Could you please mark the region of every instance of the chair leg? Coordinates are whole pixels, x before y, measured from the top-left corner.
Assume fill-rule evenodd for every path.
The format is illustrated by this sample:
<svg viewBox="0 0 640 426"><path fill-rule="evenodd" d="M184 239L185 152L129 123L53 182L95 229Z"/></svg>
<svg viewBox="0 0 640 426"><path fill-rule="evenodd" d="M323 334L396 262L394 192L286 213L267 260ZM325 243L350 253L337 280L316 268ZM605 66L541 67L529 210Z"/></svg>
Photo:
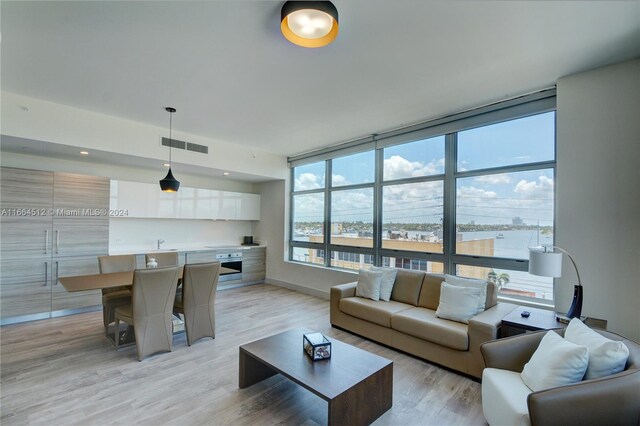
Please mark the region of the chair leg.
<svg viewBox="0 0 640 426"><path fill-rule="evenodd" d="M116 316L115 321L115 330L114 334L115 346L116 350L118 350L120 337L119 334L119 326L120 320Z"/></svg>

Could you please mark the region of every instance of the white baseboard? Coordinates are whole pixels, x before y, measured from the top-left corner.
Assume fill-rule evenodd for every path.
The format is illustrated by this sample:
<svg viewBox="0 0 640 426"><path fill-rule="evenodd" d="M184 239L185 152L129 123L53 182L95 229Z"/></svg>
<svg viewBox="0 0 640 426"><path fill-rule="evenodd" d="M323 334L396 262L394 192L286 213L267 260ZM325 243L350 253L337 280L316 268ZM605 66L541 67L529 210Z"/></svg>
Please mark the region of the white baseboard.
<svg viewBox="0 0 640 426"><path fill-rule="evenodd" d="M286 288L292 290L296 291L326 300L330 300L330 295L328 291L324 291L288 282L267 278L265 281L266 284L270 284Z"/></svg>

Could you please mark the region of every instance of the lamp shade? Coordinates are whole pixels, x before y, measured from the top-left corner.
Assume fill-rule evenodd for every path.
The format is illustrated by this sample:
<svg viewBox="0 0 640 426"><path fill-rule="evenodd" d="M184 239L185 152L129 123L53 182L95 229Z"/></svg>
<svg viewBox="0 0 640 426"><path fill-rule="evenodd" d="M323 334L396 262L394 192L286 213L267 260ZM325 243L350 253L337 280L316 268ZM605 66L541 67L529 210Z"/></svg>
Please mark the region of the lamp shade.
<svg viewBox="0 0 640 426"><path fill-rule="evenodd" d="M547 252L542 249L535 249L533 248L529 250L529 273L534 275L550 277L560 277L562 270L562 260L563 252L555 252L551 251Z"/></svg>
<svg viewBox="0 0 640 426"><path fill-rule="evenodd" d="M159 181L160 187L163 192L177 192L180 186L180 182L175 179L170 168L165 178Z"/></svg>
<svg viewBox="0 0 640 426"><path fill-rule="evenodd" d="M281 32L287 40L302 47L313 48L321 47L329 44L337 38L338 30L338 12L335 6L329 1L286 1L281 10Z"/></svg>

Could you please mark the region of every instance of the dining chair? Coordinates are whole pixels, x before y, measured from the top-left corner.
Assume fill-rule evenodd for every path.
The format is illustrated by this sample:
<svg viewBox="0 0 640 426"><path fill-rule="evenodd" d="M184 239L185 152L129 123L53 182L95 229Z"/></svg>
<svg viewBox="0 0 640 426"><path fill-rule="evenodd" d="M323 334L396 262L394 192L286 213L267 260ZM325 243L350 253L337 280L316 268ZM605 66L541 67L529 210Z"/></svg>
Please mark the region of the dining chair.
<svg viewBox="0 0 640 426"><path fill-rule="evenodd" d="M103 321L106 330L114 320L114 315L115 309L119 306L123 306L131 303L131 292L129 286L122 286L112 288L102 289ZM113 255L109 256L98 256L99 273L108 273L134 271L136 268L136 259L135 255Z"/></svg>
<svg viewBox="0 0 640 426"><path fill-rule="evenodd" d="M215 338L215 302L221 264L217 261L208 263L188 264L184 266L183 277L183 288L182 293L177 293L174 302L174 312L184 314L187 340L189 347L197 340L204 337L210 337Z"/></svg>
<svg viewBox="0 0 640 426"><path fill-rule="evenodd" d="M172 312L179 272L179 266L150 269L139 269L134 272L132 291L132 304L116 308L115 315L115 345L117 351L119 344L119 326L121 321L133 326L134 330L138 357L140 361L147 356L162 351L171 351L173 335L173 316Z"/></svg>
<svg viewBox="0 0 640 426"><path fill-rule="evenodd" d="M174 266L179 266L178 259L178 251L168 251L170 252L165 252L149 253L145 254L145 265L149 262L150 258L155 258L159 268Z"/></svg>

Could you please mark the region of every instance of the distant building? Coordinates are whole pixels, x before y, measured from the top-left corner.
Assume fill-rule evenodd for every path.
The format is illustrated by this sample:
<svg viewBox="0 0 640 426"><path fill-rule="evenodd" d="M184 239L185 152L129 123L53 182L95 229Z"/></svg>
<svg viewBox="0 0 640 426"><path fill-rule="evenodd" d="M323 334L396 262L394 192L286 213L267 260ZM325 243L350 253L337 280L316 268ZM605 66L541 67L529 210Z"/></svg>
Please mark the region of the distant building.
<svg viewBox="0 0 640 426"><path fill-rule="evenodd" d="M470 223L470 225L475 225L475 220L471 220Z"/></svg>
<svg viewBox="0 0 640 426"><path fill-rule="evenodd" d="M521 225L525 225L525 224L522 218L518 217L514 217L512 220L512 224L517 226Z"/></svg>

